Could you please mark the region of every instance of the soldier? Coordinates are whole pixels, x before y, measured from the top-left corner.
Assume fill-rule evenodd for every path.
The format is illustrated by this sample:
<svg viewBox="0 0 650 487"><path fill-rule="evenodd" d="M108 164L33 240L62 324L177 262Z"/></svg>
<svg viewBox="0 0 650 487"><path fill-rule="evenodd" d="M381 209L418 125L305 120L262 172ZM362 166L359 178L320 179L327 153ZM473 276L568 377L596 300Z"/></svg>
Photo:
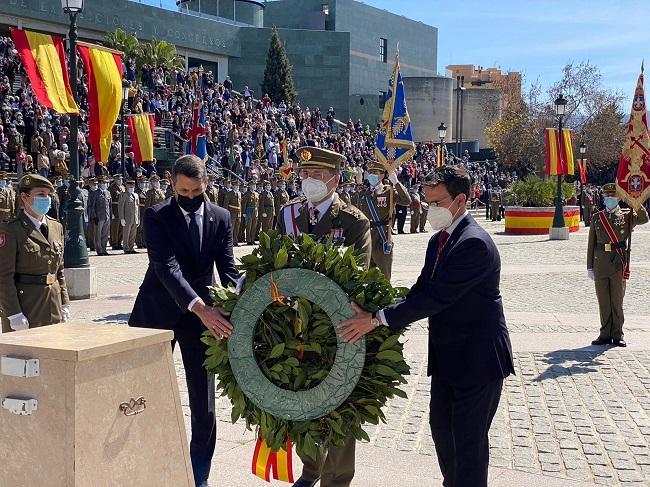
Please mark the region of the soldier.
<svg viewBox="0 0 650 487"><path fill-rule="evenodd" d="M241 207L242 199L241 194L239 191L239 185L237 181L236 184L230 186L230 188L225 193L222 207L230 212L233 232L233 246L239 246L239 240L241 221Z"/></svg>
<svg viewBox="0 0 650 487"><path fill-rule="evenodd" d="M421 209L420 216L420 224L419 229L420 233L426 233L425 224L426 226L429 206L428 203L426 203L424 199L424 195L420 192Z"/></svg>
<svg viewBox="0 0 650 487"><path fill-rule="evenodd" d="M278 179L277 188L274 193L274 200L275 216L276 214L275 221L276 221L281 210L290 200L288 192L286 190L286 181L283 179Z"/></svg>
<svg viewBox="0 0 650 487"><path fill-rule="evenodd" d="M205 192L208 199L211 203L217 204L219 199L219 190L215 183L215 177L212 175L208 175L208 182L207 187Z"/></svg>
<svg viewBox="0 0 650 487"><path fill-rule="evenodd" d="M12 190L7 183L6 174L4 173L0 173L0 222L7 221L15 215L15 197Z"/></svg>
<svg viewBox="0 0 650 487"><path fill-rule="evenodd" d="M592 193L588 187L583 187L581 198L583 209L583 218L585 226L589 228L592 219L594 207L594 199Z"/></svg>
<svg viewBox="0 0 650 487"><path fill-rule="evenodd" d="M145 200L145 195L149 188L149 182L147 178L143 176L139 176L136 180L136 184L135 191L139 198L139 222L136 233L136 244L138 248L146 248L144 239L143 224L144 212L145 208L144 204Z"/></svg>
<svg viewBox="0 0 650 487"><path fill-rule="evenodd" d="M89 217L95 228L95 239L94 246L98 256L108 256L107 247L110 231L112 212L112 201L111 194L108 190L108 180L103 177L99 179L99 186L97 190L92 192L89 197L89 207L88 209Z"/></svg>
<svg viewBox="0 0 650 487"><path fill-rule="evenodd" d="M242 198L242 206L244 214L245 230L245 237L247 245L254 245L256 235L255 234L257 227L259 200L259 195L256 190L256 184L251 180L246 188Z"/></svg>
<svg viewBox="0 0 650 487"><path fill-rule="evenodd" d="M275 217L275 203L272 191L271 183L265 182L264 188L259 197L259 218L261 225L261 232L268 232L273 229Z"/></svg>
<svg viewBox="0 0 650 487"><path fill-rule="evenodd" d="M93 220L90 216L90 201L96 191L98 191L99 185L97 178L91 178L87 180L88 185L87 196L84 217L87 221L86 228L86 241L90 250L92 251L96 250L95 243L96 226Z"/></svg>
<svg viewBox="0 0 650 487"><path fill-rule="evenodd" d="M161 189L160 178L157 174L153 174L150 179L150 187L145 194L144 202L144 206L145 210L165 200L165 192Z"/></svg>
<svg viewBox="0 0 650 487"><path fill-rule="evenodd" d="M648 223L648 214L642 205L636 213L629 209L622 209L616 196L616 186L613 182L603 186L605 209L593 215L589 232L587 256L587 275L594 283L599 306L601 327L599 337L591 343L595 345L612 345L626 347L623 330L624 318L623 308L626 280L629 276L629 263L626 251L633 226Z"/></svg>
<svg viewBox="0 0 650 487"><path fill-rule="evenodd" d="M64 275L64 235L62 225L52 218L46 216L51 203L50 195L56 191L50 181L39 175L28 174L22 177L19 183L19 191L23 209L17 216L6 223L0 223L0 307L0 313L3 333L57 323L68 320L70 316L68 292Z"/></svg>
<svg viewBox="0 0 650 487"><path fill-rule="evenodd" d="M120 194L118 204L118 212L120 224L123 228L123 240L122 244L125 254L134 254L138 253L134 248L137 229L140 222L139 205L139 196L135 191L135 180L127 180L126 185L126 191Z"/></svg>
<svg viewBox="0 0 650 487"><path fill-rule="evenodd" d="M339 197L349 206L353 205L352 204L349 189L352 183L348 182L349 183L345 183L337 188L337 192L339 195Z"/></svg>
<svg viewBox="0 0 650 487"><path fill-rule="evenodd" d="M500 221L501 219L500 209L502 202L502 196L500 191L497 186L494 186L491 191L490 206L490 212L492 217L492 221Z"/></svg>
<svg viewBox="0 0 650 487"><path fill-rule="evenodd" d="M408 195L411 197L411 214L410 229L410 233L418 233L418 228L420 224L421 214L421 201L420 196L415 186L414 185Z"/></svg>
<svg viewBox="0 0 650 487"><path fill-rule="evenodd" d="M166 200L168 197L170 185L169 179L165 178L164 178L160 180L160 188L163 192Z"/></svg>
<svg viewBox="0 0 650 487"><path fill-rule="evenodd" d="M296 237L303 233L309 233L320 239L331 237L343 239L346 246L354 246L358 253L363 255L365 267L369 265L371 246L370 223L360 210L343 202L335 191L340 179L340 167L346 158L335 152L315 147L301 147L297 152L301 166L302 185L305 196L292 201L283 208L277 218L277 225L280 232ZM327 450L319 450L316 461L306 457L301 457L304 465L302 475L295 485L302 487L313 487L319 479L321 487L340 487L349 486L354 476L356 443L353 437L349 437L344 445L331 447Z"/></svg>
<svg viewBox="0 0 650 487"><path fill-rule="evenodd" d="M217 200L217 204L223 208L224 199L227 192L231 190L231 183L229 178L226 178L222 183L222 185L219 191Z"/></svg>
<svg viewBox="0 0 650 487"><path fill-rule="evenodd" d="M368 178L369 188L359 194L358 199L358 207L370 222L372 239L372 251L370 267L378 267L389 281L391 277L393 254L392 222L395 205L404 209L404 220L406 216L405 210L411 205L411 199L405 187L398 181L396 173L392 173L389 178L394 187L382 183L381 179L385 171L384 166L373 160L368 166ZM403 233L404 222L398 222L398 229Z"/></svg>
<svg viewBox="0 0 650 487"><path fill-rule="evenodd" d="M112 203L112 218L110 228L110 239L112 250L122 250L122 245L123 229L120 223L118 208L119 199L121 194L125 192L125 189L123 185L123 177L120 173L113 176L113 181L108 188L111 195Z"/></svg>
<svg viewBox="0 0 650 487"><path fill-rule="evenodd" d="M57 192L56 191L51 194L51 207L47 215L50 217L56 219L58 222L60 217L61 212L60 203ZM53 187L57 188L62 185L62 181L60 177L56 175L56 177L52 179Z"/></svg>
<svg viewBox="0 0 650 487"><path fill-rule="evenodd" d="M57 190L56 190L59 202L59 215L58 220L63 226L65 231L66 220L65 222L66 215L66 209L67 199L69 191L69 174L66 174L61 177L60 181L57 181Z"/></svg>

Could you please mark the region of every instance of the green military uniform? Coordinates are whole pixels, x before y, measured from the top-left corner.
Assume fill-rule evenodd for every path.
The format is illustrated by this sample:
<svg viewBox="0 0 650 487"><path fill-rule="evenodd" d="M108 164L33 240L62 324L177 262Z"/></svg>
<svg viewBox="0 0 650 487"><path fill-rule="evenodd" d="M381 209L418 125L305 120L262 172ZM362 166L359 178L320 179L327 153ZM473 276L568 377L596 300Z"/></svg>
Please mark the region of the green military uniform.
<svg viewBox="0 0 650 487"><path fill-rule="evenodd" d="M419 229L420 233L425 233L426 231L425 226L427 222L427 217L429 206L424 200L424 196L420 194L420 203L421 207L420 216L420 222Z"/></svg>
<svg viewBox="0 0 650 487"><path fill-rule="evenodd" d="M620 343L624 336L623 329L624 320L623 305L626 283L624 279L624 272L627 262L626 248L633 226L648 223L648 214L643 207L639 208L638 213L634 213L629 209L623 209L618 206L611 210L605 209L593 215L589 232L587 255L587 270L593 272L596 294L598 299L601 325L599 337L593 344L602 344L613 341L625 347L625 342ZM601 214L606 218L617 238L618 244L612 241L601 219ZM616 192L615 184L610 183L603 187L604 196L615 196ZM621 251L622 256L616 251L617 249Z"/></svg>
<svg viewBox="0 0 650 487"><path fill-rule="evenodd" d="M208 199L211 203L218 204L220 193L218 187L214 183L214 177L209 175L208 180L208 185L206 189L205 193Z"/></svg>
<svg viewBox="0 0 650 487"><path fill-rule="evenodd" d="M415 191L410 192L411 202L411 214L410 229L410 233L417 233L420 224L421 212L421 200L419 194Z"/></svg>
<svg viewBox="0 0 650 487"><path fill-rule="evenodd" d="M61 213L61 207L57 192L56 191L51 194L51 207L49 213L48 211L48 216L55 219L59 221ZM55 177L53 181L55 187L58 181L62 181L59 177Z"/></svg>
<svg viewBox="0 0 650 487"><path fill-rule="evenodd" d="M344 201L347 205L352 206L352 203L350 195L348 188L350 187L350 183L345 183L344 185L340 186L337 190L337 192L342 201Z"/></svg>
<svg viewBox="0 0 650 487"><path fill-rule="evenodd" d="M222 207L229 211L231 216L233 240L233 245L238 247L240 233L241 221L241 217L242 197L240 192L232 187L225 192Z"/></svg>
<svg viewBox="0 0 650 487"><path fill-rule="evenodd" d="M260 192L259 199L259 219L261 223L261 232L268 232L273 229L273 227L275 216L275 203L272 191L264 189Z"/></svg>
<svg viewBox="0 0 650 487"><path fill-rule="evenodd" d="M221 207L224 207L224 201L226 192L230 190L230 180L226 179L223 183L223 184L219 190L218 193L217 201L217 205Z"/></svg>
<svg viewBox="0 0 650 487"><path fill-rule="evenodd" d="M501 221L500 211L500 207L502 203L502 196L500 192L494 187L491 193L490 205L491 217L492 221Z"/></svg>
<svg viewBox="0 0 650 487"><path fill-rule="evenodd" d="M62 225L54 219L47 216L42 217L47 229L47 236L37 227L24 210L19 215L8 222L0 224L0 313L3 333L11 331L8 318L23 312L31 328L63 322L63 306L69 304L69 300L64 273L64 235ZM53 194L54 188L46 178L32 174L23 176L19 184L21 189L48 188Z"/></svg>
<svg viewBox="0 0 650 487"><path fill-rule="evenodd" d="M370 267L378 267L390 281L392 271L393 253L393 243L392 226L395 204L406 207L411 204L411 199L406 189L401 183L397 182L394 187L380 183L373 189L369 188L359 193L357 203L358 207L370 222L372 239L372 253ZM378 216L378 222L386 238L386 243L382 240L377 224L373 219L369 205L368 200L369 198ZM384 167L378 163L372 162L367 169L371 172L384 172Z"/></svg>
<svg viewBox="0 0 650 487"><path fill-rule="evenodd" d="M364 266L369 266L372 243L370 233L370 222L356 207L347 205L335 192L329 207L313 227L309 214L309 202L303 197L293 200L283 208L277 216L277 227L280 232L287 234L287 227L291 229L295 227L299 233L309 233L319 238L331 236L343 239L346 245L355 247L356 251L365 256ZM355 466L355 453L356 441L351 436L344 445L331 447L327 450L320 448L315 461L307 457L301 457L303 464L302 480L315 481L320 479L320 487L349 487L354 476ZM326 168L338 172L345 158L335 152L313 147L303 147L298 150L302 168ZM291 206L296 217L293 223L285 218L291 218Z"/></svg>
<svg viewBox="0 0 650 487"><path fill-rule="evenodd" d="M150 179L151 188L146 191L144 198L144 206L145 210L165 200L165 192L159 187L160 178L154 174Z"/></svg>
<svg viewBox="0 0 650 487"><path fill-rule="evenodd" d="M0 187L0 222L7 221L15 215L15 196L10 182L4 173L0 173L0 181L4 182L4 187Z"/></svg>
<svg viewBox="0 0 650 487"><path fill-rule="evenodd" d="M253 184L251 182L242 197L242 207L245 226L244 228L245 232L245 240L247 244L252 245L254 244L256 233L258 217L259 199L259 195L256 191L252 189Z"/></svg>
<svg viewBox="0 0 650 487"><path fill-rule="evenodd" d="M138 194L139 200L139 223L136 232L136 238L135 242L138 248L144 248L146 247L144 239L144 225L143 225L145 206L145 195L148 190L149 186L147 178L143 176L137 177L137 183L134 191Z"/></svg>
<svg viewBox="0 0 650 487"><path fill-rule="evenodd" d="M592 192L587 188L583 188L581 196L581 200L583 208L583 219L586 227L590 226L593 214L594 206L594 200Z"/></svg>
<svg viewBox="0 0 650 487"><path fill-rule="evenodd" d="M86 241L90 250L95 250L95 242L96 226L94 222L89 217L86 227L85 238L86 236ZM96 178L92 178L87 180L88 189L87 200L91 200L91 196L97 189L92 189L93 186L98 186L98 182ZM86 209L86 213L88 213L88 209Z"/></svg>
<svg viewBox="0 0 650 487"><path fill-rule="evenodd" d="M279 185L284 182L279 182L278 187L274 192L274 196L275 220L273 221L277 221L278 216L281 210L290 200L289 194L286 190L286 183L284 183L285 187L284 188Z"/></svg>
<svg viewBox="0 0 650 487"><path fill-rule="evenodd" d="M112 211L113 219L111 220L110 231L110 236L111 248L114 250L118 250L122 249L123 230L119 219L118 204L120 195L125 192L125 188L123 184L119 186L116 182L118 179L123 181L123 178L121 174L117 174L113 176L113 180L108 188L111 195L112 205Z"/></svg>

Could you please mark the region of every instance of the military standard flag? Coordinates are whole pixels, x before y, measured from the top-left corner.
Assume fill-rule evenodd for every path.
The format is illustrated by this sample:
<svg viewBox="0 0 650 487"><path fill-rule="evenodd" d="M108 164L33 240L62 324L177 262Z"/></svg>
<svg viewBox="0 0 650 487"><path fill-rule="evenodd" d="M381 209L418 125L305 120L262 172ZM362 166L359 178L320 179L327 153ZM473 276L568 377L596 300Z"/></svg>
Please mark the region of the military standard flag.
<svg viewBox="0 0 650 487"><path fill-rule="evenodd" d="M650 196L650 137L648 133L647 114L644 93L644 77L642 65L635 92L627 131L624 142L622 153L619 159L616 184L618 196L631 206L634 210L638 210L641 206Z"/></svg>
<svg viewBox="0 0 650 487"><path fill-rule="evenodd" d="M153 114L135 114L127 118L132 147L136 163L140 163L153 160L154 147L153 140L155 121Z"/></svg>
<svg viewBox="0 0 650 487"><path fill-rule="evenodd" d="M14 43L31 84L35 96L39 103L59 113L66 113L77 114L79 111L74 99L70 85L62 37L44 34L12 28L11 32Z"/></svg>

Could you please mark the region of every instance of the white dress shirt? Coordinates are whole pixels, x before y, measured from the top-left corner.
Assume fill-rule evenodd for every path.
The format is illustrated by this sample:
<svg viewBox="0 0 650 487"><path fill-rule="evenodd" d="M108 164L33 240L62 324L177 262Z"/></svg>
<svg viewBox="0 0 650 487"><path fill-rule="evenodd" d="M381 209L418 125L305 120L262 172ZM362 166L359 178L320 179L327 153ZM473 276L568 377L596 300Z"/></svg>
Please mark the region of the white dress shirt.
<svg viewBox="0 0 650 487"><path fill-rule="evenodd" d="M44 215L43 217L42 215L41 220L39 220L35 218L27 212L23 210L25 214L33 224L36 229L40 231L41 225L45 224L47 228L47 220Z"/></svg>
<svg viewBox="0 0 650 487"><path fill-rule="evenodd" d="M314 206L311 202L308 202L308 208L311 213L312 208L314 208L318 211L317 217L319 222L324 214L328 211L331 206L333 202L334 196L334 192L324 200L318 204Z"/></svg>
<svg viewBox="0 0 650 487"><path fill-rule="evenodd" d="M203 228L203 223L205 203L202 203L198 210L195 213L195 219L199 229L200 246L202 244ZM179 207L183 215L189 228L190 220L190 214L179 205ZM187 308L190 312L196 302L201 299L198 295L190 302Z"/></svg>

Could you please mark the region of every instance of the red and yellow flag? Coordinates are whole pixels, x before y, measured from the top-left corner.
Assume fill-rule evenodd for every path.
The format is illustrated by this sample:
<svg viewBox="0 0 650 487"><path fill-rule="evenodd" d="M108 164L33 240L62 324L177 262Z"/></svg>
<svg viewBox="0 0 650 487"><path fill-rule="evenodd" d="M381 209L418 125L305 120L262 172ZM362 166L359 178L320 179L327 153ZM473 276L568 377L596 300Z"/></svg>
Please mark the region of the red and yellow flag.
<svg viewBox="0 0 650 487"><path fill-rule="evenodd" d="M260 478L270 482L271 478L271 472L273 472L273 478L282 481L292 483L294 482L292 459L292 443L290 439L287 439L286 448L282 448L276 452L272 451L264 440L260 438L257 441L252 461L252 473Z"/></svg>
<svg viewBox="0 0 650 487"><path fill-rule="evenodd" d="M440 167L444 165L444 149L442 145L443 144L439 144L436 149L436 167Z"/></svg>
<svg viewBox="0 0 650 487"><path fill-rule="evenodd" d="M624 142L622 153L619 159L616 184L618 196L631 206L634 210L638 210L650 195L650 138L648 131L646 105L644 95L644 77L642 65L635 92L627 131Z"/></svg>
<svg viewBox="0 0 650 487"><path fill-rule="evenodd" d="M587 182L587 168L588 160L586 159L582 159L582 158L577 160L579 169L580 179L580 180L582 184L586 184Z"/></svg>
<svg viewBox="0 0 650 487"><path fill-rule="evenodd" d="M34 93L39 103L60 113L78 113L79 111L74 99L70 85L62 37L44 34L12 28L11 33L17 50L31 84Z"/></svg>
<svg viewBox="0 0 650 487"><path fill-rule="evenodd" d="M120 110L122 95L122 61L119 53L96 46L81 43L78 48L88 80L89 126L89 141L92 145L95 159L102 162L107 162L110 150L112 130Z"/></svg>
<svg viewBox="0 0 650 487"><path fill-rule="evenodd" d="M548 175L552 176L568 174L573 175L575 171L573 153L573 131L569 129L562 129L562 141L558 135L558 129L551 128L547 128L545 132L546 144L546 171Z"/></svg>
<svg viewBox="0 0 650 487"><path fill-rule="evenodd" d="M153 140L155 121L153 114L136 114L127 117L129 131L131 139L131 143L136 162L141 163L144 161L152 161L154 150Z"/></svg>

